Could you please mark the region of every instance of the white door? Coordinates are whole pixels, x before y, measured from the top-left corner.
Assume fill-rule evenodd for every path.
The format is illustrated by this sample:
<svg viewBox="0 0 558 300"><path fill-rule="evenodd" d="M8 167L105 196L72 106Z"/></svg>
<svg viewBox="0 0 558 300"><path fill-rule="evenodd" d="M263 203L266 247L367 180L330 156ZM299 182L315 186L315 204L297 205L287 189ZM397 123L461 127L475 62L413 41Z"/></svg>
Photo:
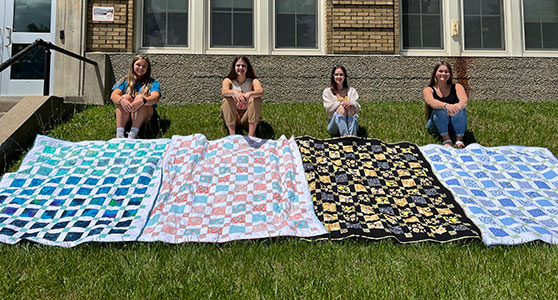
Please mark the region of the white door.
<svg viewBox="0 0 558 300"><path fill-rule="evenodd" d="M39 38L54 43L55 31L55 22L56 0L0 0L0 7L3 8L0 14L1 34L1 49L0 51L2 63L26 47ZM9 68L0 73L0 95L43 95L44 71L44 47L39 47L29 53L23 58ZM52 63L53 55L51 55L51 88L52 86Z"/></svg>

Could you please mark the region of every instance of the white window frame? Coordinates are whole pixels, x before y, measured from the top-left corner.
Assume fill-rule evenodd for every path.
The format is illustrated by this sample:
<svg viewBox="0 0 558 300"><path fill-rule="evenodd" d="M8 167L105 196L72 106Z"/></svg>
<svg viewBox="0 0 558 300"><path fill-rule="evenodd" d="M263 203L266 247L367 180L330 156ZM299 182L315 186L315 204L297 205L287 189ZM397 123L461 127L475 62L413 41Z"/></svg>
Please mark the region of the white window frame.
<svg viewBox="0 0 558 300"><path fill-rule="evenodd" d="M274 48L275 32L275 0L254 0L253 14L254 18L253 37L254 47L210 47L211 21L210 0L189 0L188 21L189 28L188 37L188 47L143 47L144 13L144 0L136 0L135 10L136 16L141 16L135 19L135 48L138 53L151 53L172 54L176 53L191 54L212 54L235 55L325 55L325 34L326 30L325 19L325 13L326 1L332 0L317 0L317 49L299 48Z"/></svg>
<svg viewBox="0 0 558 300"><path fill-rule="evenodd" d="M188 23L189 29L187 41L189 46L183 47L178 46L174 47L149 47L143 46L144 40L144 17L145 11L144 2L147 0L138 0L135 4L135 10L136 16L141 16L136 18L135 19L135 49L140 53L193 53L192 43L193 41L192 37L194 21L192 18L193 15L192 10L194 8L199 4L199 0L189 0L188 7Z"/></svg>
<svg viewBox="0 0 558 300"><path fill-rule="evenodd" d="M444 38L443 49L439 50L431 49L403 49L403 42L401 37L400 40L400 55L409 56L471 56L500 57L558 57L558 51L544 50L525 50L524 33L523 0L502 0L503 10L504 50L464 50L464 31L463 2L468 0L442 0L442 27ZM458 35L452 37L452 21L457 21L459 26L458 31ZM402 18L400 18L400 38L403 34ZM400 10L399 15L402 16L402 8L400 4Z"/></svg>
<svg viewBox="0 0 558 300"><path fill-rule="evenodd" d="M522 42L521 46L523 51L523 56L534 57L541 57L558 56L558 50L536 49L527 50L526 48L526 44ZM519 14L518 18L522 21L520 21L521 31L521 37L523 38L525 36L524 17L524 9L523 11L524 6L523 4L524 0L519 1L521 2L519 9Z"/></svg>
<svg viewBox="0 0 558 300"><path fill-rule="evenodd" d="M325 0L316 0L316 16L317 20L316 27L316 40L317 48L275 48L276 29L276 21L275 2L281 0L273 0L272 3L271 17L273 21L271 30L273 30L270 41L273 48L271 54L278 55L320 55L325 54Z"/></svg>

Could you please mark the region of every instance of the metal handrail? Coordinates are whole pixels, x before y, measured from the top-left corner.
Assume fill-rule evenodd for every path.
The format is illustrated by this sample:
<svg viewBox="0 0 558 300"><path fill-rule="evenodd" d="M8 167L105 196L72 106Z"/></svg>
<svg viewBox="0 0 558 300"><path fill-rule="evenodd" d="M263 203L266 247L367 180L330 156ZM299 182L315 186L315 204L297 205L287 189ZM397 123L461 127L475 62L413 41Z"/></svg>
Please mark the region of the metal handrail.
<svg viewBox="0 0 558 300"><path fill-rule="evenodd" d="M44 60L45 64L44 73L44 77L43 96L49 96L50 80L50 63L51 49L93 65L98 71L98 64L94 61L72 52L62 48L55 45L50 42L45 41L41 39L36 39L34 42L15 55L10 58L0 65L0 72L4 71L4 70L12 65L30 52L34 49L40 47L45 47Z"/></svg>

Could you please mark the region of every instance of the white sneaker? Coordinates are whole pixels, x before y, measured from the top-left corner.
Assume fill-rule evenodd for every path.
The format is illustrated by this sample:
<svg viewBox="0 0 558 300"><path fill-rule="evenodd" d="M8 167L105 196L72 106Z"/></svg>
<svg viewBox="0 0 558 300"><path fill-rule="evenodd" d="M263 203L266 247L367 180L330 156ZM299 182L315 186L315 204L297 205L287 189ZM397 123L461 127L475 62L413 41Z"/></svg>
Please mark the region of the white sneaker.
<svg viewBox="0 0 558 300"><path fill-rule="evenodd" d="M116 134L116 138L125 138L125 136L124 132L121 132L117 131Z"/></svg>
<svg viewBox="0 0 558 300"><path fill-rule="evenodd" d="M134 132L129 132L128 135L128 139L137 139L137 134L132 133Z"/></svg>

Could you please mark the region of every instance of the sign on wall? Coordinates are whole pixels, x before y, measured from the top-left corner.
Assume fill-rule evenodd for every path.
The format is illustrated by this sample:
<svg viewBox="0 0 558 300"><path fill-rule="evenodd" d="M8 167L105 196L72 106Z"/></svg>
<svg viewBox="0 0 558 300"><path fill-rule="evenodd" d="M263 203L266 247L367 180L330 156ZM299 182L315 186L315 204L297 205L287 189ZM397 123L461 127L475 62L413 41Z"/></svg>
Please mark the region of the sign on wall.
<svg viewBox="0 0 558 300"><path fill-rule="evenodd" d="M109 22L114 22L114 7L98 7L94 6L93 9L92 16L92 20L94 21Z"/></svg>

